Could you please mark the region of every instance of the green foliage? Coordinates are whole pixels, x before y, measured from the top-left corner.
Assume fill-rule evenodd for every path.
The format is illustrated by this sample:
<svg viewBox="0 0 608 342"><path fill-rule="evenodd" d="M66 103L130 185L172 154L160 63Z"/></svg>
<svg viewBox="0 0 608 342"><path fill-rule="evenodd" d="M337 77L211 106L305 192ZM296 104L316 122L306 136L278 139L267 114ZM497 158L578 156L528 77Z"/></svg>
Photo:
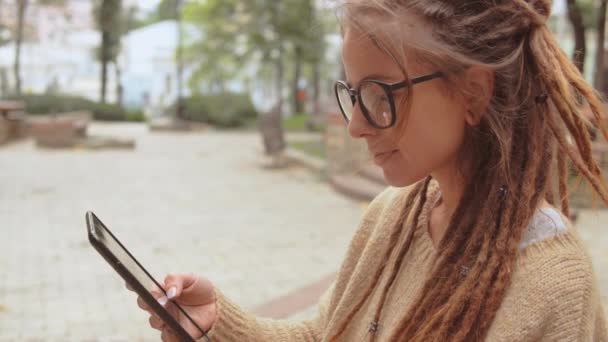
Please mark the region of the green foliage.
<svg viewBox="0 0 608 342"><path fill-rule="evenodd" d="M184 109L183 112L183 117L188 120L206 123L220 127L227 128L232 128L241 127L245 125L253 119L257 117L257 113L251 101L250 97L246 94L238 94L225 92L223 93L208 95L196 95L183 100ZM175 111L176 104L173 104L169 110L172 112Z"/></svg>
<svg viewBox="0 0 608 342"><path fill-rule="evenodd" d="M146 117L141 109L127 109L123 112L125 113L124 120L124 121L135 122L142 122L146 121Z"/></svg>
<svg viewBox="0 0 608 342"><path fill-rule="evenodd" d="M122 16L122 0L97 0L93 9L97 29L99 29L102 34L102 44L97 52L97 57L99 61L108 63L107 62L114 61L120 52L120 38L125 30L124 19Z"/></svg>
<svg viewBox="0 0 608 342"><path fill-rule="evenodd" d="M584 26L588 29L593 29L593 30L597 29L598 19L599 14L598 9L599 4L592 0L579 0L575 2L580 9L583 18L583 22Z"/></svg>
<svg viewBox="0 0 608 342"><path fill-rule="evenodd" d="M145 117L140 110L132 110L126 111L116 105L99 103L82 97L67 95L23 95L11 99L25 102L27 111L30 114L39 115L50 114L74 111L91 111L95 120L106 121L144 121Z"/></svg>
<svg viewBox="0 0 608 342"><path fill-rule="evenodd" d="M161 0L157 7L156 12L156 17L158 21L169 20L176 20L178 16L177 17L177 13L178 7L182 0Z"/></svg>
<svg viewBox="0 0 608 342"><path fill-rule="evenodd" d="M65 6L67 1L65 0L37 0L37 4L40 5L63 6Z"/></svg>
<svg viewBox="0 0 608 342"><path fill-rule="evenodd" d="M321 60L325 49L323 24L312 0L256 0L209 0L202 2L189 2L184 7L184 19L196 25L203 34L201 39L186 47L186 57L198 66L190 81L191 88L196 89L203 83L214 85L221 90L226 81L239 76L244 63L256 63L261 66L259 72L267 72L268 68L286 59L297 47L303 51L303 63L313 63Z"/></svg>
<svg viewBox="0 0 608 342"><path fill-rule="evenodd" d="M178 2L184 2L184 0L162 0L157 6L156 10L150 13L146 17L139 19L135 19L133 15L130 20L129 31L135 29L141 28L150 25L166 20L177 20L177 15L176 6Z"/></svg>

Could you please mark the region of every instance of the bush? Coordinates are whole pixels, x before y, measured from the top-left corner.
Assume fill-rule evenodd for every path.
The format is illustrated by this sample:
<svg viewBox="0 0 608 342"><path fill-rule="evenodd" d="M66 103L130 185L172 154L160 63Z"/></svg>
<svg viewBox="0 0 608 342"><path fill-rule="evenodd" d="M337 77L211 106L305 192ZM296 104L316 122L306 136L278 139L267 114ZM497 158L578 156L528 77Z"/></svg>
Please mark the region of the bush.
<svg viewBox="0 0 608 342"><path fill-rule="evenodd" d="M92 112L95 120L106 121L144 121L145 118L142 112L138 110L126 110L114 104L105 104L93 101L82 97L69 95L24 95L17 97L13 97L12 100L18 100L26 103L26 109L29 114L48 114L83 110Z"/></svg>
<svg viewBox="0 0 608 342"><path fill-rule="evenodd" d="M210 95L195 95L191 97L183 99L184 108L183 113L183 118L189 120L207 123L216 126L226 128L234 128L244 126L253 119L257 117L257 113L248 94L232 93L225 93ZM173 112L176 106L175 104L169 109Z"/></svg>

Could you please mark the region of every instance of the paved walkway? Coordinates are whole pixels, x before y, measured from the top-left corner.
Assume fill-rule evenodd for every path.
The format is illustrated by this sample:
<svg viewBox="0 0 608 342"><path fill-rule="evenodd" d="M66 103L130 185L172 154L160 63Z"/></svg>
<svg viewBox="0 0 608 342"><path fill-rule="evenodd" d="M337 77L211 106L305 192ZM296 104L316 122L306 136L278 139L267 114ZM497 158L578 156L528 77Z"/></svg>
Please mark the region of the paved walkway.
<svg viewBox="0 0 608 342"><path fill-rule="evenodd" d="M256 134L206 132L189 134L149 133L143 126L96 124L91 133L131 136L137 139L136 151L62 151L38 150L29 142L2 147L0 151L0 218L2 229L0 271L0 341L139 341L158 341L158 334L148 326L146 314L137 308L134 295L124 289L122 282L89 245L86 235L84 216L85 210L94 210L157 278L169 271L193 271L207 276L228 295L245 308L252 308L315 281L336 270L363 211L362 205L338 195L316 176L303 169L267 170L260 167L261 138Z"/></svg>
<svg viewBox="0 0 608 342"><path fill-rule="evenodd" d="M148 326L147 315L136 307L134 295L124 289L123 283L87 243L84 219L85 210L94 210L153 274L159 277L167 272L193 271L207 276L236 302L249 309L318 280L337 269L347 244L363 212L363 205L336 194L316 176L303 169L269 170L260 167L261 142L258 134L214 132L184 134L150 133L141 125L94 124L92 133L136 137L138 149L131 151L38 150L29 141L0 148L0 217L2 236L0 244L0 341L158 341L158 334ZM584 213L579 225L583 239L589 244L604 295L608 294L608 212ZM295 319L308 317L315 312L313 307L291 317Z"/></svg>

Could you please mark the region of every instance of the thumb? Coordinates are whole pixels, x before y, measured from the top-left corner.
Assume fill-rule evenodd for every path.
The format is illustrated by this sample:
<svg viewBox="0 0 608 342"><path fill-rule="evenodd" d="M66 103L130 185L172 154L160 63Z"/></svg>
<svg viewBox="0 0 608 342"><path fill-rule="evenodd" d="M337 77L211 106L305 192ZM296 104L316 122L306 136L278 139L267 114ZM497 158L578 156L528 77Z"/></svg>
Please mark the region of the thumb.
<svg viewBox="0 0 608 342"><path fill-rule="evenodd" d="M203 305L211 303L215 300L215 293L213 284L208 280L191 273L186 273L182 274L168 274L165 279L165 287L167 290L168 297L186 305Z"/></svg>

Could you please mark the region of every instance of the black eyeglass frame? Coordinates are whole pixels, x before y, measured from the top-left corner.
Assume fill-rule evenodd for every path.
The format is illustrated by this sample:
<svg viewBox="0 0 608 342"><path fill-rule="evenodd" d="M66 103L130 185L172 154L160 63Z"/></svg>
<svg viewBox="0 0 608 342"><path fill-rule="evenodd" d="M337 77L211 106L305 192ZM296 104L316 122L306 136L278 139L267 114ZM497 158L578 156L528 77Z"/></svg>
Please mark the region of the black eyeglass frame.
<svg viewBox="0 0 608 342"><path fill-rule="evenodd" d="M340 86L348 91L354 108L357 101L361 104L363 104L360 92L361 85L364 83L373 83L379 85L385 92L388 98L391 111L391 119L389 124L385 126L379 125L372 119L367 108L363 105L360 106L363 114L367 121L374 127L378 129L387 129L393 126L396 122L396 108L393 93L393 91L401 89L411 85L413 85L444 76L441 70L433 73L417 77L410 80L406 80L391 84L378 80L369 79L362 82L355 88L351 88L345 81L339 80L335 82L334 89L335 95L343 117L348 125L350 121L342 105L338 91Z"/></svg>

